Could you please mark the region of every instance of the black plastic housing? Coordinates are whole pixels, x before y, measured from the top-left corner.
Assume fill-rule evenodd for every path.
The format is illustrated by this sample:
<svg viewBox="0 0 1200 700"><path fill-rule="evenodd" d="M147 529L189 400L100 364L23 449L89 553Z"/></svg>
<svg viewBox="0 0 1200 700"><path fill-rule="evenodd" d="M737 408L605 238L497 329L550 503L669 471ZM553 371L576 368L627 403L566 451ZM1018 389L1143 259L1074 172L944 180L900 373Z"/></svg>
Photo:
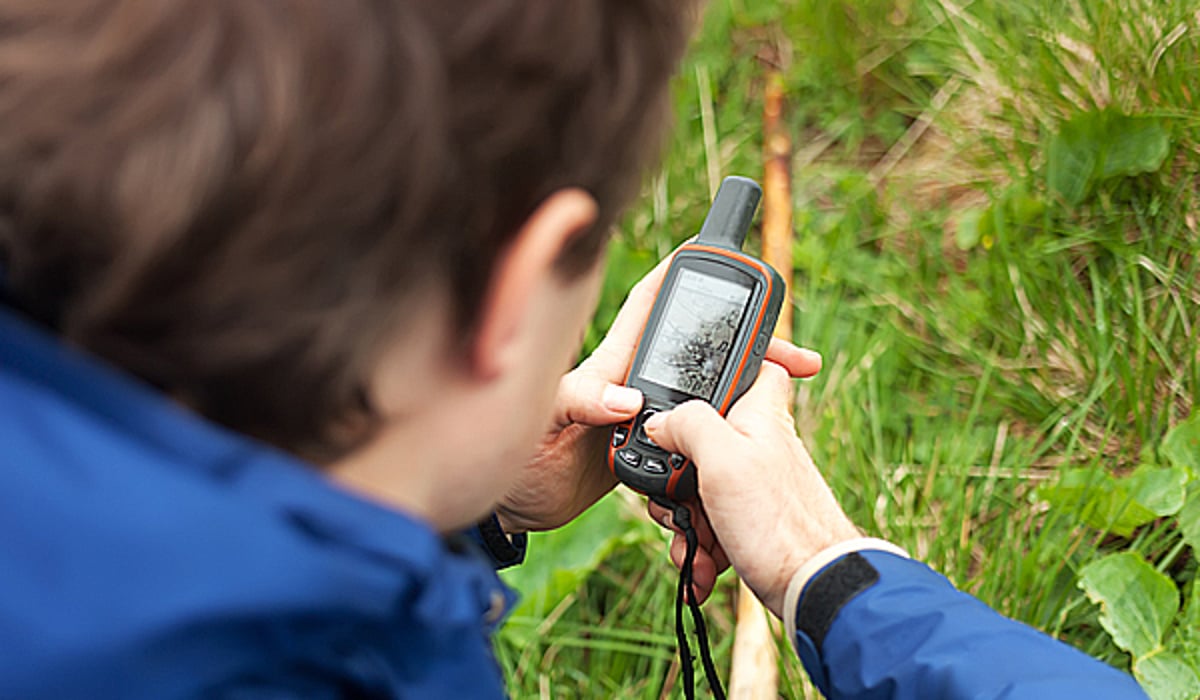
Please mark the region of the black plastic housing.
<svg viewBox="0 0 1200 700"><path fill-rule="evenodd" d="M640 389L645 397L643 409L634 420L614 426L608 450L608 463L615 476L629 487L659 500L681 502L693 499L698 491L695 465L680 455L671 455L646 439L641 426L650 415L696 398L707 400L723 415L754 382L778 318L786 290L784 281L771 266L739 250L752 220L762 190L748 178L726 178L696 240L682 247L672 260L641 336L625 384ZM681 276L686 274L693 284L711 284L729 291L732 285L749 290L731 339L722 339L721 348L729 347L714 383L711 370L703 375L705 388L712 383L711 396L701 395L645 377L658 334L666 332L662 327L677 289L682 289Z"/></svg>

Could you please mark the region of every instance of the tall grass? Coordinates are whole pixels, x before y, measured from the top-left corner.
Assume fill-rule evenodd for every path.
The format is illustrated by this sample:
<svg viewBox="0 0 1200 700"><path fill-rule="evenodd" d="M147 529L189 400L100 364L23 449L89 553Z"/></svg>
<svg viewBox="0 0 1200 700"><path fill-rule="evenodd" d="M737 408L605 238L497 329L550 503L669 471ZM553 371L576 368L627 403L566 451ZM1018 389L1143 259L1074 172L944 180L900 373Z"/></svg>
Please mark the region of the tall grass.
<svg viewBox="0 0 1200 700"><path fill-rule="evenodd" d="M678 123L669 155L611 249L608 281L590 343L600 336L632 281L700 225L714 174L759 174L762 73L768 65L784 71L795 152L795 339L825 354L823 374L798 388L797 426L852 518L870 532L897 542L991 605L1121 667L1129 661L1108 639L1077 583L1078 569L1112 547L1138 550L1182 583L1194 579L1196 566L1169 523L1152 524L1125 538L1084 526L1077 511L1048 505L1039 489L1070 467L1122 474L1146 459L1166 431L1193 410L1200 387L1200 241L1198 225L1200 18L1194 3L1177 0L842 0L715 0L675 87ZM675 576L655 527L612 514L588 523L593 533L635 534L600 563L577 568L583 581L549 610L525 609L499 635L498 651L515 697L670 697L674 673L671 594ZM1160 167L1110 174L1085 156L1102 152L1110 165L1124 157L1114 144L1133 143L1133 164L1143 164L1141 129L1165 134L1169 148ZM730 579L707 606L720 664L726 665L733 620ZM780 659L785 697L814 697L794 657ZM549 535L533 541L530 558L552 558L571 542Z"/></svg>

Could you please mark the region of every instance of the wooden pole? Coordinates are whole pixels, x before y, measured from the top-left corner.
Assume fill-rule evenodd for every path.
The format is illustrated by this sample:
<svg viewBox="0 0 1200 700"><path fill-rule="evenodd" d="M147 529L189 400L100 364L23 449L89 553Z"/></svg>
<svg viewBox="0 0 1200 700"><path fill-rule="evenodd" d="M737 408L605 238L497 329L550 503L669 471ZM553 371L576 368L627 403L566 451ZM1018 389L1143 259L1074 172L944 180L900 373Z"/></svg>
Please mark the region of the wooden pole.
<svg viewBox="0 0 1200 700"><path fill-rule="evenodd" d="M793 213L791 179L790 175L791 139L786 126L782 121L784 86L782 76L773 70L768 77L764 97L764 200L762 222L763 259L778 271L789 285L793 276L792 248L793 244ZM793 308L790 295L786 295L775 331L776 336L791 340L793 329Z"/></svg>
<svg viewBox="0 0 1200 700"><path fill-rule="evenodd" d="M777 70L771 69L767 75L764 97L763 132L764 154L762 235L763 259L778 271L789 283L793 275L791 248L793 239L790 171L789 166L791 140L781 118L783 106L784 87L782 78ZM739 700L773 700L778 697L778 670L774 637L778 625L757 600L744 582L739 582L736 615L735 639L732 653L729 698ZM792 336L792 307L790 296L786 295L774 335L790 340Z"/></svg>

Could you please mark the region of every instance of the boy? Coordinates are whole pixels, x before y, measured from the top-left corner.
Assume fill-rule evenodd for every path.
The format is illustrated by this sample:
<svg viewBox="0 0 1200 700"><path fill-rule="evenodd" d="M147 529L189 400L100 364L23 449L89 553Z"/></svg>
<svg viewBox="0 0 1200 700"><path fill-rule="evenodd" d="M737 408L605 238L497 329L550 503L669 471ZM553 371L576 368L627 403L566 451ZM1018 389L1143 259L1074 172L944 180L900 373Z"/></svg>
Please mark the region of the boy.
<svg viewBox="0 0 1200 700"><path fill-rule="evenodd" d="M600 463L604 426L635 414L642 399L619 383L661 272L640 285L597 354L564 378L595 301L607 233L656 151L666 112L668 78L685 45L692 10L675 0L599 0L563 3L271 0L0 0L0 192L5 308L0 319L0 559L0 697L485 697L503 694L486 635L503 614L507 595L476 547L452 534L473 528L497 564L519 560L521 531L560 526L614 485ZM832 617L881 592L905 558L878 552L837 558L838 550L889 549L858 538L798 443L786 412L786 378L816 372L816 355L776 342L758 384L725 421L700 405L685 406L652 426L656 441L694 456L711 525L698 575L705 590L728 558L776 613L803 620L797 638L810 669L833 692L869 665L841 658ZM1123 679L1020 627L1019 640L1108 683ZM822 595L801 594L814 561L854 562L850 586L812 579ZM753 488L739 487L734 469L750 461L763 469ZM928 672L912 689L950 677L969 690L978 676ZM966 617L1001 630L1019 629L986 610ZM757 518L769 510L778 528L762 534Z"/></svg>

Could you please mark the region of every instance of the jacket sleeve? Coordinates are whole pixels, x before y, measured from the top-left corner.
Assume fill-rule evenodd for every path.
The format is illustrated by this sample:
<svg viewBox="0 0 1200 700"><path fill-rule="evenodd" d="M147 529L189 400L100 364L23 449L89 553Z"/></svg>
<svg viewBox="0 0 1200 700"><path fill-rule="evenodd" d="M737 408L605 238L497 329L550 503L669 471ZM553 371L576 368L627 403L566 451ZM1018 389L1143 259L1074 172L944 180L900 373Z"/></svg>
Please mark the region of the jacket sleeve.
<svg viewBox="0 0 1200 700"><path fill-rule="evenodd" d="M796 627L792 637L799 655L814 682L830 700L954 698L986 698L1057 699L1070 697L1103 700L1147 697L1130 676L1032 628L1002 616L978 600L954 588L948 580L925 565L892 552L864 550L841 554L801 584L799 596L789 595L785 614Z"/></svg>

